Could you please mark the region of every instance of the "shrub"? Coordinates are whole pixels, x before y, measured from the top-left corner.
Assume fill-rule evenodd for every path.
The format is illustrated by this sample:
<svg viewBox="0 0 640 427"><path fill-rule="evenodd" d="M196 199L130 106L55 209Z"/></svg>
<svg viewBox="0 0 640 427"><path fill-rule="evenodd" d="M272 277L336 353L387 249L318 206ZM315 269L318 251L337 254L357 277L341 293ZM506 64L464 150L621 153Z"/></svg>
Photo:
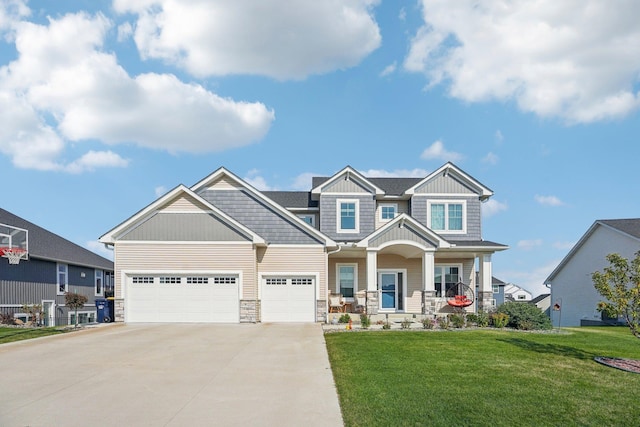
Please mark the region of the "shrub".
<svg viewBox="0 0 640 427"><path fill-rule="evenodd" d="M466 315L467 326L473 326L478 324L478 315L474 313L470 313Z"/></svg>
<svg viewBox="0 0 640 427"><path fill-rule="evenodd" d="M341 315L338 321L340 323L349 323L349 322L351 319L348 313L344 313L346 314Z"/></svg>
<svg viewBox="0 0 640 427"><path fill-rule="evenodd" d="M0 313L0 324L11 325L15 325L15 320L12 314L6 313Z"/></svg>
<svg viewBox="0 0 640 427"><path fill-rule="evenodd" d="M401 329L410 329L412 322L410 319L406 318L404 318L404 319L401 323Z"/></svg>
<svg viewBox="0 0 640 427"><path fill-rule="evenodd" d="M460 328L464 327L465 323L465 318L464 314L451 314L449 317L451 324L454 328Z"/></svg>
<svg viewBox="0 0 640 427"><path fill-rule="evenodd" d="M424 317L421 322L423 326L424 329L432 329L435 327L436 323L434 319Z"/></svg>
<svg viewBox="0 0 640 427"><path fill-rule="evenodd" d="M476 323L478 327L486 327L488 326L490 322L490 318L489 314L483 311L479 311L476 315Z"/></svg>
<svg viewBox="0 0 640 427"><path fill-rule="evenodd" d="M391 327L390 323L388 322L384 322L382 325L382 329L390 329Z"/></svg>
<svg viewBox="0 0 640 427"><path fill-rule="evenodd" d="M360 320L361 326L364 330L365 329L369 328L371 321L368 315L366 314L360 314Z"/></svg>
<svg viewBox="0 0 640 427"><path fill-rule="evenodd" d="M446 317L442 317L438 318L438 324L441 329L449 329L451 325L448 317L444 316Z"/></svg>
<svg viewBox="0 0 640 427"><path fill-rule="evenodd" d="M496 312L491 316L491 320L492 322L494 327L498 328L502 328L506 327L509 322L509 317L508 315L504 313Z"/></svg>
<svg viewBox="0 0 640 427"><path fill-rule="evenodd" d="M509 318L507 326L521 329L525 328L530 329L551 329L552 325L550 320L539 308L532 304L513 302L508 302L498 307L497 312L506 314Z"/></svg>

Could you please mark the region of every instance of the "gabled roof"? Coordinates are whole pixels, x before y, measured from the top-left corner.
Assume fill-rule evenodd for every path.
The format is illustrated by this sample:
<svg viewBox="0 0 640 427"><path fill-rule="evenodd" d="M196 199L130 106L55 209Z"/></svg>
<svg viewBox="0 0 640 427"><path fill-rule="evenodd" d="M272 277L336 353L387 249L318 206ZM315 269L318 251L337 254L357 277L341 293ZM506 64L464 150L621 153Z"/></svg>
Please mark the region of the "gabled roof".
<svg viewBox="0 0 640 427"><path fill-rule="evenodd" d="M108 244L113 244L125 232L144 221L153 215L161 208L182 195L187 195L195 199L220 219L249 237L254 244L265 244L264 239L199 196L188 188L181 184L176 187L129 218L99 238L100 242Z"/></svg>
<svg viewBox="0 0 640 427"><path fill-rule="evenodd" d="M632 219L620 219L596 220L587 231L574 246L547 278L544 282L546 284L550 283L584 244L598 227L606 227L606 228L622 235L625 235L640 242L640 218L634 218Z"/></svg>
<svg viewBox="0 0 640 427"><path fill-rule="evenodd" d="M315 236L327 246L338 246L335 242L323 233L308 224L289 211L282 205L269 198L265 193L258 190L223 167L221 167L191 187L191 191L195 193L206 188L222 177L226 177L232 181L237 185L249 191L253 196L262 201L277 211L282 215L292 220L307 232Z"/></svg>
<svg viewBox="0 0 640 427"><path fill-rule="evenodd" d="M349 166L347 166L327 180L312 188L311 193L314 194L320 194L322 191L322 187L332 183L344 177L347 179L354 179L364 186L369 188L371 192L378 196L384 195L384 191L372 182L372 181L365 177L356 170Z"/></svg>
<svg viewBox="0 0 640 427"><path fill-rule="evenodd" d="M370 241L381 235L391 228L397 225L409 224L414 228L423 234L424 238L435 243L437 248L448 248L451 246L449 242L430 229L419 222L407 214L403 213L376 230L368 236L357 243L357 247L368 247Z"/></svg>
<svg viewBox="0 0 640 427"><path fill-rule="evenodd" d="M112 271L114 267L113 262L95 253L30 222L10 212L0 208L0 223L28 230L29 257L76 265L104 269Z"/></svg>
<svg viewBox="0 0 640 427"><path fill-rule="evenodd" d="M311 199L311 193L307 191L263 191L262 193L275 202L288 209L318 209L319 205L319 201Z"/></svg>
<svg viewBox="0 0 640 427"><path fill-rule="evenodd" d="M405 191L405 194L412 195L418 187L434 178L440 174L448 175L449 174L454 176L476 192L479 196L481 200L485 200L493 195L493 191L463 171L451 162L447 162L447 163L418 182L410 188Z"/></svg>

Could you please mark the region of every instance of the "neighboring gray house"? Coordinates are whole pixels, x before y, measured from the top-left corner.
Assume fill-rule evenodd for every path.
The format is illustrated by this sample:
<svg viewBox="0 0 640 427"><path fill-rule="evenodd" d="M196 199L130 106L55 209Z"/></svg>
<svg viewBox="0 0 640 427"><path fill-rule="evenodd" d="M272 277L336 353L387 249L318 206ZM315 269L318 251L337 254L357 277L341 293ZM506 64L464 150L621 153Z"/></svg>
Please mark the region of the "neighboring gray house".
<svg viewBox="0 0 640 427"><path fill-rule="evenodd" d="M41 304L45 315L43 323L47 326L75 324L75 313L66 309L64 294L68 291L85 295L89 298L84 309L78 310L78 323L89 323L96 320L95 299L110 296L113 292L113 262L5 210L0 208L0 247L7 247L16 245L18 238L27 237L27 242L21 241L22 247L28 250L25 259L20 260L18 264L10 264L6 258L0 258L0 313L9 314L24 321L29 320L22 309L23 304Z"/></svg>
<svg viewBox="0 0 640 427"><path fill-rule="evenodd" d="M640 218L628 219L596 220L544 282L551 288L551 305L560 308L551 310L551 318L554 326L574 326L611 323L618 320L605 318L597 309L598 302L603 300L600 294L596 291L591 276L595 271L602 271L608 264L606 256L612 253L617 253L630 260L634 258L636 252L640 250Z"/></svg>
<svg viewBox="0 0 640 427"><path fill-rule="evenodd" d="M481 204L493 195L493 191L450 162L422 178L369 178L348 166L332 176L313 178L311 191L260 191L224 168L220 168L191 187L179 185L102 236L99 241L115 248L115 288L116 320L128 322L321 322L330 320L330 293L341 293L344 304L338 307L341 311L357 311L366 294L366 309L373 315L436 315L451 312L450 300L463 288L475 290L478 308L486 309L493 306L492 255L508 247L485 239L482 234ZM475 304L466 308L474 312Z"/></svg>
<svg viewBox="0 0 640 427"><path fill-rule="evenodd" d="M534 305L542 311L549 317L551 317L551 309L550 307L551 295L547 293L540 295L528 302Z"/></svg>

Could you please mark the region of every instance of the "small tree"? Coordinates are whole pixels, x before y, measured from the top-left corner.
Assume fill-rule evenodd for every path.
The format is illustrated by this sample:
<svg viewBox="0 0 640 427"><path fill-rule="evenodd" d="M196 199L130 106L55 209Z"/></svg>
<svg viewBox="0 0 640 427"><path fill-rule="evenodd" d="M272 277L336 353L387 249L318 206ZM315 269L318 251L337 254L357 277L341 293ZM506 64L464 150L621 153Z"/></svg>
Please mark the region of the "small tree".
<svg viewBox="0 0 640 427"><path fill-rule="evenodd" d="M24 313L28 315L31 320L31 326L38 326L40 325L44 315L42 305L40 304L23 304L22 309Z"/></svg>
<svg viewBox="0 0 640 427"><path fill-rule="evenodd" d="M638 251L630 264L627 259L616 253L608 254L606 258L610 265L601 272L597 271L592 274L592 278L595 288L606 300L598 303L597 309L610 317L623 317L634 336L640 339L640 251Z"/></svg>
<svg viewBox="0 0 640 427"><path fill-rule="evenodd" d="M78 309L83 307L88 300L86 296L80 294L69 292L65 293L65 305L70 309L75 310L75 329L78 325Z"/></svg>

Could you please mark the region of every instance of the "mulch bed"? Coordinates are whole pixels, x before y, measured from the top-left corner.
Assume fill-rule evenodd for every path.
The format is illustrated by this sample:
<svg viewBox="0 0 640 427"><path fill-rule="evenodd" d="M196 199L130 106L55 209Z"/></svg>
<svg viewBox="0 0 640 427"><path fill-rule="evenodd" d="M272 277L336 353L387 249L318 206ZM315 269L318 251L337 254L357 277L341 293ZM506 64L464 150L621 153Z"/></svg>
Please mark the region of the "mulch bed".
<svg viewBox="0 0 640 427"><path fill-rule="evenodd" d="M634 373L640 373L640 360L634 359L615 358L607 357L596 357L593 359L597 362L607 366Z"/></svg>

